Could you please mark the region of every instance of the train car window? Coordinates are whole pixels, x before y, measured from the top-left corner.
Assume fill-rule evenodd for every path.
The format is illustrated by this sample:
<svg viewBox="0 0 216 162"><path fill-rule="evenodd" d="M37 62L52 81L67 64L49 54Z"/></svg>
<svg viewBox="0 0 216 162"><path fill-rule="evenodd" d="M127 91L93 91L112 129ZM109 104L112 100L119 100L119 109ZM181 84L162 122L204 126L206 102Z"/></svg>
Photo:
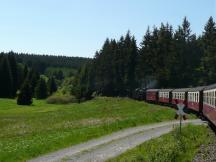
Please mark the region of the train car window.
<svg viewBox="0 0 216 162"><path fill-rule="evenodd" d="M211 92L209 92L208 97L209 101L209 105L211 105Z"/></svg>
<svg viewBox="0 0 216 162"><path fill-rule="evenodd" d="M210 103L211 107L213 104L212 97L213 99L213 94L214 93L210 92Z"/></svg>
<svg viewBox="0 0 216 162"><path fill-rule="evenodd" d="M196 102L196 95L197 94L193 93L193 102Z"/></svg>
<svg viewBox="0 0 216 162"><path fill-rule="evenodd" d="M196 99L196 95L197 94L193 93L193 100L195 103Z"/></svg>
<svg viewBox="0 0 216 162"><path fill-rule="evenodd" d="M213 93L213 99L212 97L213 103L213 107L215 107L215 90L211 93Z"/></svg>
<svg viewBox="0 0 216 162"><path fill-rule="evenodd" d="M206 101L206 95L204 91L203 96L203 103L207 102Z"/></svg>
<svg viewBox="0 0 216 162"><path fill-rule="evenodd" d="M207 103L207 93L205 91L205 103Z"/></svg>
<svg viewBox="0 0 216 162"><path fill-rule="evenodd" d="M196 102L196 93L194 93L194 102Z"/></svg>
<svg viewBox="0 0 216 162"><path fill-rule="evenodd" d="M196 102L197 98L196 93L194 93L195 99L194 97L194 102Z"/></svg>
<svg viewBox="0 0 216 162"><path fill-rule="evenodd" d="M197 100L199 103L199 91L197 94Z"/></svg>
<svg viewBox="0 0 216 162"><path fill-rule="evenodd" d="M215 97L214 98L215 103L214 107L216 108L216 90L214 93Z"/></svg>

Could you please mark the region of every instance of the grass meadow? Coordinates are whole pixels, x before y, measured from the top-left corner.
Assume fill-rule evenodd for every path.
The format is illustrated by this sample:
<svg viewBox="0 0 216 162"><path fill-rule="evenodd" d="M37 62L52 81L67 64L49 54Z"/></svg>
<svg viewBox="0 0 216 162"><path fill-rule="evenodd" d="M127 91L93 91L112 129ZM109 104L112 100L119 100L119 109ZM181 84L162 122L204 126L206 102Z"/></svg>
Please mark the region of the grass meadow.
<svg viewBox="0 0 216 162"><path fill-rule="evenodd" d="M138 125L153 123L174 119L175 111L170 108L146 103L142 101L137 101L126 98L117 98L99 97L89 101L79 104L77 103L62 105L47 104L45 100L34 100L34 104L31 106L17 106L15 100L7 99L0 99L0 162L11 161L24 161L43 154L63 148L83 142L100 136L105 135L124 128L137 126Z"/></svg>

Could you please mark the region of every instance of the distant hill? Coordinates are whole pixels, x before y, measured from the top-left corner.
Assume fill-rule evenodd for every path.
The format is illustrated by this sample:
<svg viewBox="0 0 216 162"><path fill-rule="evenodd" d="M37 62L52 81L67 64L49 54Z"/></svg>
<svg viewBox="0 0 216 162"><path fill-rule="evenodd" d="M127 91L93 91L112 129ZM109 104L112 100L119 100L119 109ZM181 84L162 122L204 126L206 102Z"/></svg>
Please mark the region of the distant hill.
<svg viewBox="0 0 216 162"><path fill-rule="evenodd" d="M91 60L90 58L78 57L59 56L47 55L29 54L21 53L17 53L13 52L15 55L16 61L19 63L25 64L29 67L31 67L35 68L38 72L42 73L46 72L45 71L48 67L63 68L68 68L77 69L87 62ZM7 54L9 53L5 53L3 54Z"/></svg>

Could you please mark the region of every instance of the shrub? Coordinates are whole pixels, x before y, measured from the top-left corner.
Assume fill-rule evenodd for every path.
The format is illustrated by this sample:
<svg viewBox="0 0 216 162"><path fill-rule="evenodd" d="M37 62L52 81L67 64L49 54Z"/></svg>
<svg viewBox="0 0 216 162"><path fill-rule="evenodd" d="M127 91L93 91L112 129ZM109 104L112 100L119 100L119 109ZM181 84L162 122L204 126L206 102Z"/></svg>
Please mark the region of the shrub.
<svg viewBox="0 0 216 162"><path fill-rule="evenodd" d="M46 99L48 100L46 100L48 104L65 104L74 103L78 101L72 96L51 96Z"/></svg>

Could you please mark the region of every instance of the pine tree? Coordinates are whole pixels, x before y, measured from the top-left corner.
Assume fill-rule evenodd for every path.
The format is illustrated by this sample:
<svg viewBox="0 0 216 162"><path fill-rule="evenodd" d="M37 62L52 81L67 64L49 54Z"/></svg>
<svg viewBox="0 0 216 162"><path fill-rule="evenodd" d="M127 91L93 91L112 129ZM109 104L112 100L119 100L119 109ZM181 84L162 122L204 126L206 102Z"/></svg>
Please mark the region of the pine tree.
<svg viewBox="0 0 216 162"><path fill-rule="evenodd" d="M37 83L37 84L35 88L35 97L38 99L44 99L48 96L47 91L48 93L47 88L46 81L42 78L40 78Z"/></svg>
<svg viewBox="0 0 216 162"><path fill-rule="evenodd" d="M55 81L54 77L50 77L48 81L47 85L48 91L50 96L51 95L55 92L57 91L57 85Z"/></svg>
<svg viewBox="0 0 216 162"><path fill-rule="evenodd" d="M13 80L11 71L7 56L3 56L1 60L0 67L0 77L1 75L0 80L0 97L5 98L9 98L13 97Z"/></svg>
<svg viewBox="0 0 216 162"><path fill-rule="evenodd" d="M33 101L32 100L32 96L31 87L28 80L26 80L23 84L18 95L17 102L18 105L31 105Z"/></svg>

